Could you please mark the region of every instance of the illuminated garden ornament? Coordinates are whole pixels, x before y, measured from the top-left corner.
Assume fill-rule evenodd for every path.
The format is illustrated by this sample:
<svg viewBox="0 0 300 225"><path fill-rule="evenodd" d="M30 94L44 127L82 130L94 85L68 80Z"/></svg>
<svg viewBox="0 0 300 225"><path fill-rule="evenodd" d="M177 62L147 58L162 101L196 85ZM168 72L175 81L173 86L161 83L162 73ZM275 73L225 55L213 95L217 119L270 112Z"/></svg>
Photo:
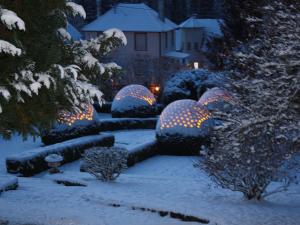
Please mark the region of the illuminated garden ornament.
<svg viewBox="0 0 300 225"><path fill-rule="evenodd" d="M206 91L201 97L198 102L199 103L206 107L210 110L215 110L217 109L222 110L226 110L230 108L229 106L233 104L234 102L233 96L227 91L227 90L216 87L215 87Z"/></svg>
<svg viewBox="0 0 300 225"><path fill-rule="evenodd" d="M153 94L145 87L141 85L128 85L120 90L115 97L113 101L112 106L111 112L113 117L147 117L155 115L156 109L156 100Z"/></svg>
<svg viewBox="0 0 300 225"><path fill-rule="evenodd" d="M160 117L156 127L156 135L158 142L161 146L161 148L164 152L174 154L186 155L198 153L201 145L205 143L211 127L212 126L212 122L210 118L210 113L200 104L193 100L178 100L168 105L163 111Z"/></svg>
<svg viewBox="0 0 300 225"><path fill-rule="evenodd" d="M70 112L66 111L61 112L59 116L58 122L61 124L66 124L69 126L71 126L79 121L92 121L94 118L94 110L93 105L89 104L84 104L83 107L84 108L81 112L75 113Z"/></svg>

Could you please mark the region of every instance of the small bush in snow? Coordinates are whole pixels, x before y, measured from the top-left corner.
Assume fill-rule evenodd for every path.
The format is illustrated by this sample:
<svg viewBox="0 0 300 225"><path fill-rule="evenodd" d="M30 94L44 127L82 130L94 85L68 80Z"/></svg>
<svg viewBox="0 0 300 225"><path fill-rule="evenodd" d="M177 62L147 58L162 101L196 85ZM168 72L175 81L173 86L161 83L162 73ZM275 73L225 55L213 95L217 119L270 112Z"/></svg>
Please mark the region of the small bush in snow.
<svg viewBox="0 0 300 225"><path fill-rule="evenodd" d="M128 153L123 149L114 147L108 148L103 147L99 148L94 148L86 151L84 156L85 170L93 175L98 179L104 181L112 181L116 179L120 175L123 170L127 168L127 163Z"/></svg>

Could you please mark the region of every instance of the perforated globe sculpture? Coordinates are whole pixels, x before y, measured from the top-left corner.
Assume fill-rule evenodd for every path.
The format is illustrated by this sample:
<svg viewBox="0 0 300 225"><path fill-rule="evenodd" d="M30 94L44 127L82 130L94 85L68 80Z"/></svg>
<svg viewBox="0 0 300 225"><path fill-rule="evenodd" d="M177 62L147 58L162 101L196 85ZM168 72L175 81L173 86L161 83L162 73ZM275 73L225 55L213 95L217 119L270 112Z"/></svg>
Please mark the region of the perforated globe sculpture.
<svg viewBox="0 0 300 225"><path fill-rule="evenodd" d="M58 121L60 124L65 125L71 126L74 125L81 125L89 123L96 117L95 112L93 105L89 104L84 104L83 106L83 110L77 113L65 111L62 111L59 116Z"/></svg>
<svg viewBox="0 0 300 225"><path fill-rule="evenodd" d="M153 94L145 87L141 85L128 85L120 90L115 97L112 104L111 112L113 117L149 117L155 115L156 111L156 100Z"/></svg>
<svg viewBox="0 0 300 225"><path fill-rule="evenodd" d="M205 108L205 107L193 100L178 100L168 105L163 111L158 121L156 128L156 135L160 148L163 153L179 155L191 155L198 154L202 144L206 144L208 141L208 137L210 130L212 126L212 122L210 118L210 114Z"/></svg>
<svg viewBox="0 0 300 225"><path fill-rule="evenodd" d="M213 88L208 90L201 96L201 97L198 102L199 103L206 107L207 109L212 110L218 110L225 111L230 110L231 107L230 107L233 103L234 102L233 97L227 90L216 87Z"/></svg>

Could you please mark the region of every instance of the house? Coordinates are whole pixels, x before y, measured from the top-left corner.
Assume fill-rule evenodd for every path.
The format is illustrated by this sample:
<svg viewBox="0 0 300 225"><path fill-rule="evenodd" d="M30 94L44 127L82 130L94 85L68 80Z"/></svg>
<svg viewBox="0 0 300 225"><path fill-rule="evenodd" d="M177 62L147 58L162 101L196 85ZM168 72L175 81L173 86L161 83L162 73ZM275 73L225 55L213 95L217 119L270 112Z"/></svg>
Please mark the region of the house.
<svg viewBox="0 0 300 225"><path fill-rule="evenodd" d="M104 31L111 28L117 28L123 31L128 41L127 45L119 49L118 52L119 57L132 57L135 55L146 56L152 58L158 58L171 51L175 51L175 30L177 25L163 16L163 13L159 13L143 3L137 4L130 4L120 3L104 14L82 28L82 31L86 39L92 38L100 34Z"/></svg>
<svg viewBox="0 0 300 225"><path fill-rule="evenodd" d="M201 53L205 52L207 48L207 43L210 38L215 37L222 37L222 32L220 26L221 20L217 19L199 19L194 16L179 24L179 28L177 44L177 49L181 51L189 54L191 59L197 60L201 57Z"/></svg>
<svg viewBox="0 0 300 225"><path fill-rule="evenodd" d="M71 37L74 41L78 41L83 38L81 33L70 23L68 21L67 25L67 29L66 27L67 32L71 35Z"/></svg>
<svg viewBox="0 0 300 225"><path fill-rule="evenodd" d="M178 26L170 20L164 16L164 5L162 0L159 0L159 13L143 3L135 4L120 3L111 8L110 10L82 28L85 39L89 39L99 35L108 29L115 28L119 29L124 32L127 39L127 45L119 48L110 55L112 59L126 70L122 82L129 83L138 83L146 85L151 83L162 84L165 76L173 70L178 68L180 63L185 62L186 54L176 54L176 30Z"/></svg>

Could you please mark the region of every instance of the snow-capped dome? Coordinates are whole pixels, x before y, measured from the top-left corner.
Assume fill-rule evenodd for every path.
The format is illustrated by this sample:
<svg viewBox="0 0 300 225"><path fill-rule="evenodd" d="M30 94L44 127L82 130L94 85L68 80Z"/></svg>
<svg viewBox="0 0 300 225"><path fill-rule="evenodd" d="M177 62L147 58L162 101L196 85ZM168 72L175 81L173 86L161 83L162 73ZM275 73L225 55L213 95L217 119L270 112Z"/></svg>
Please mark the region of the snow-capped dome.
<svg viewBox="0 0 300 225"><path fill-rule="evenodd" d="M199 103L205 106L209 109L216 109L216 108L220 109L224 109L225 105L228 105L229 103L233 103L233 97L227 90L216 87L213 88L208 90L201 96L201 97L198 102Z"/></svg>
<svg viewBox="0 0 300 225"><path fill-rule="evenodd" d="M55 163L63 161L63 157L61 155L55 154L51 154L45 157L45 161L49 163Z"/></svg>
<svg viewBox="0 0 300 225"><path fill-rule="evenodd" d="M200 144L204 141L203 139L208 136L210 125L210 113L200 104L193 100L178 100L168 105L163 111L160 117L156 127L156 135L159 142L163 144L171 150L181 148L180 150L182 154L188 154L189 151L200 148Z"/></svg>
<svg viewBox="0 0 300 225"><path fill-rule="evenodd" d="M155 114L155 108L156 100L153 94L145 87L141 85L128 85L120 90L115 97L112 104L112 113L113 117L144 117Z"/></svg>

